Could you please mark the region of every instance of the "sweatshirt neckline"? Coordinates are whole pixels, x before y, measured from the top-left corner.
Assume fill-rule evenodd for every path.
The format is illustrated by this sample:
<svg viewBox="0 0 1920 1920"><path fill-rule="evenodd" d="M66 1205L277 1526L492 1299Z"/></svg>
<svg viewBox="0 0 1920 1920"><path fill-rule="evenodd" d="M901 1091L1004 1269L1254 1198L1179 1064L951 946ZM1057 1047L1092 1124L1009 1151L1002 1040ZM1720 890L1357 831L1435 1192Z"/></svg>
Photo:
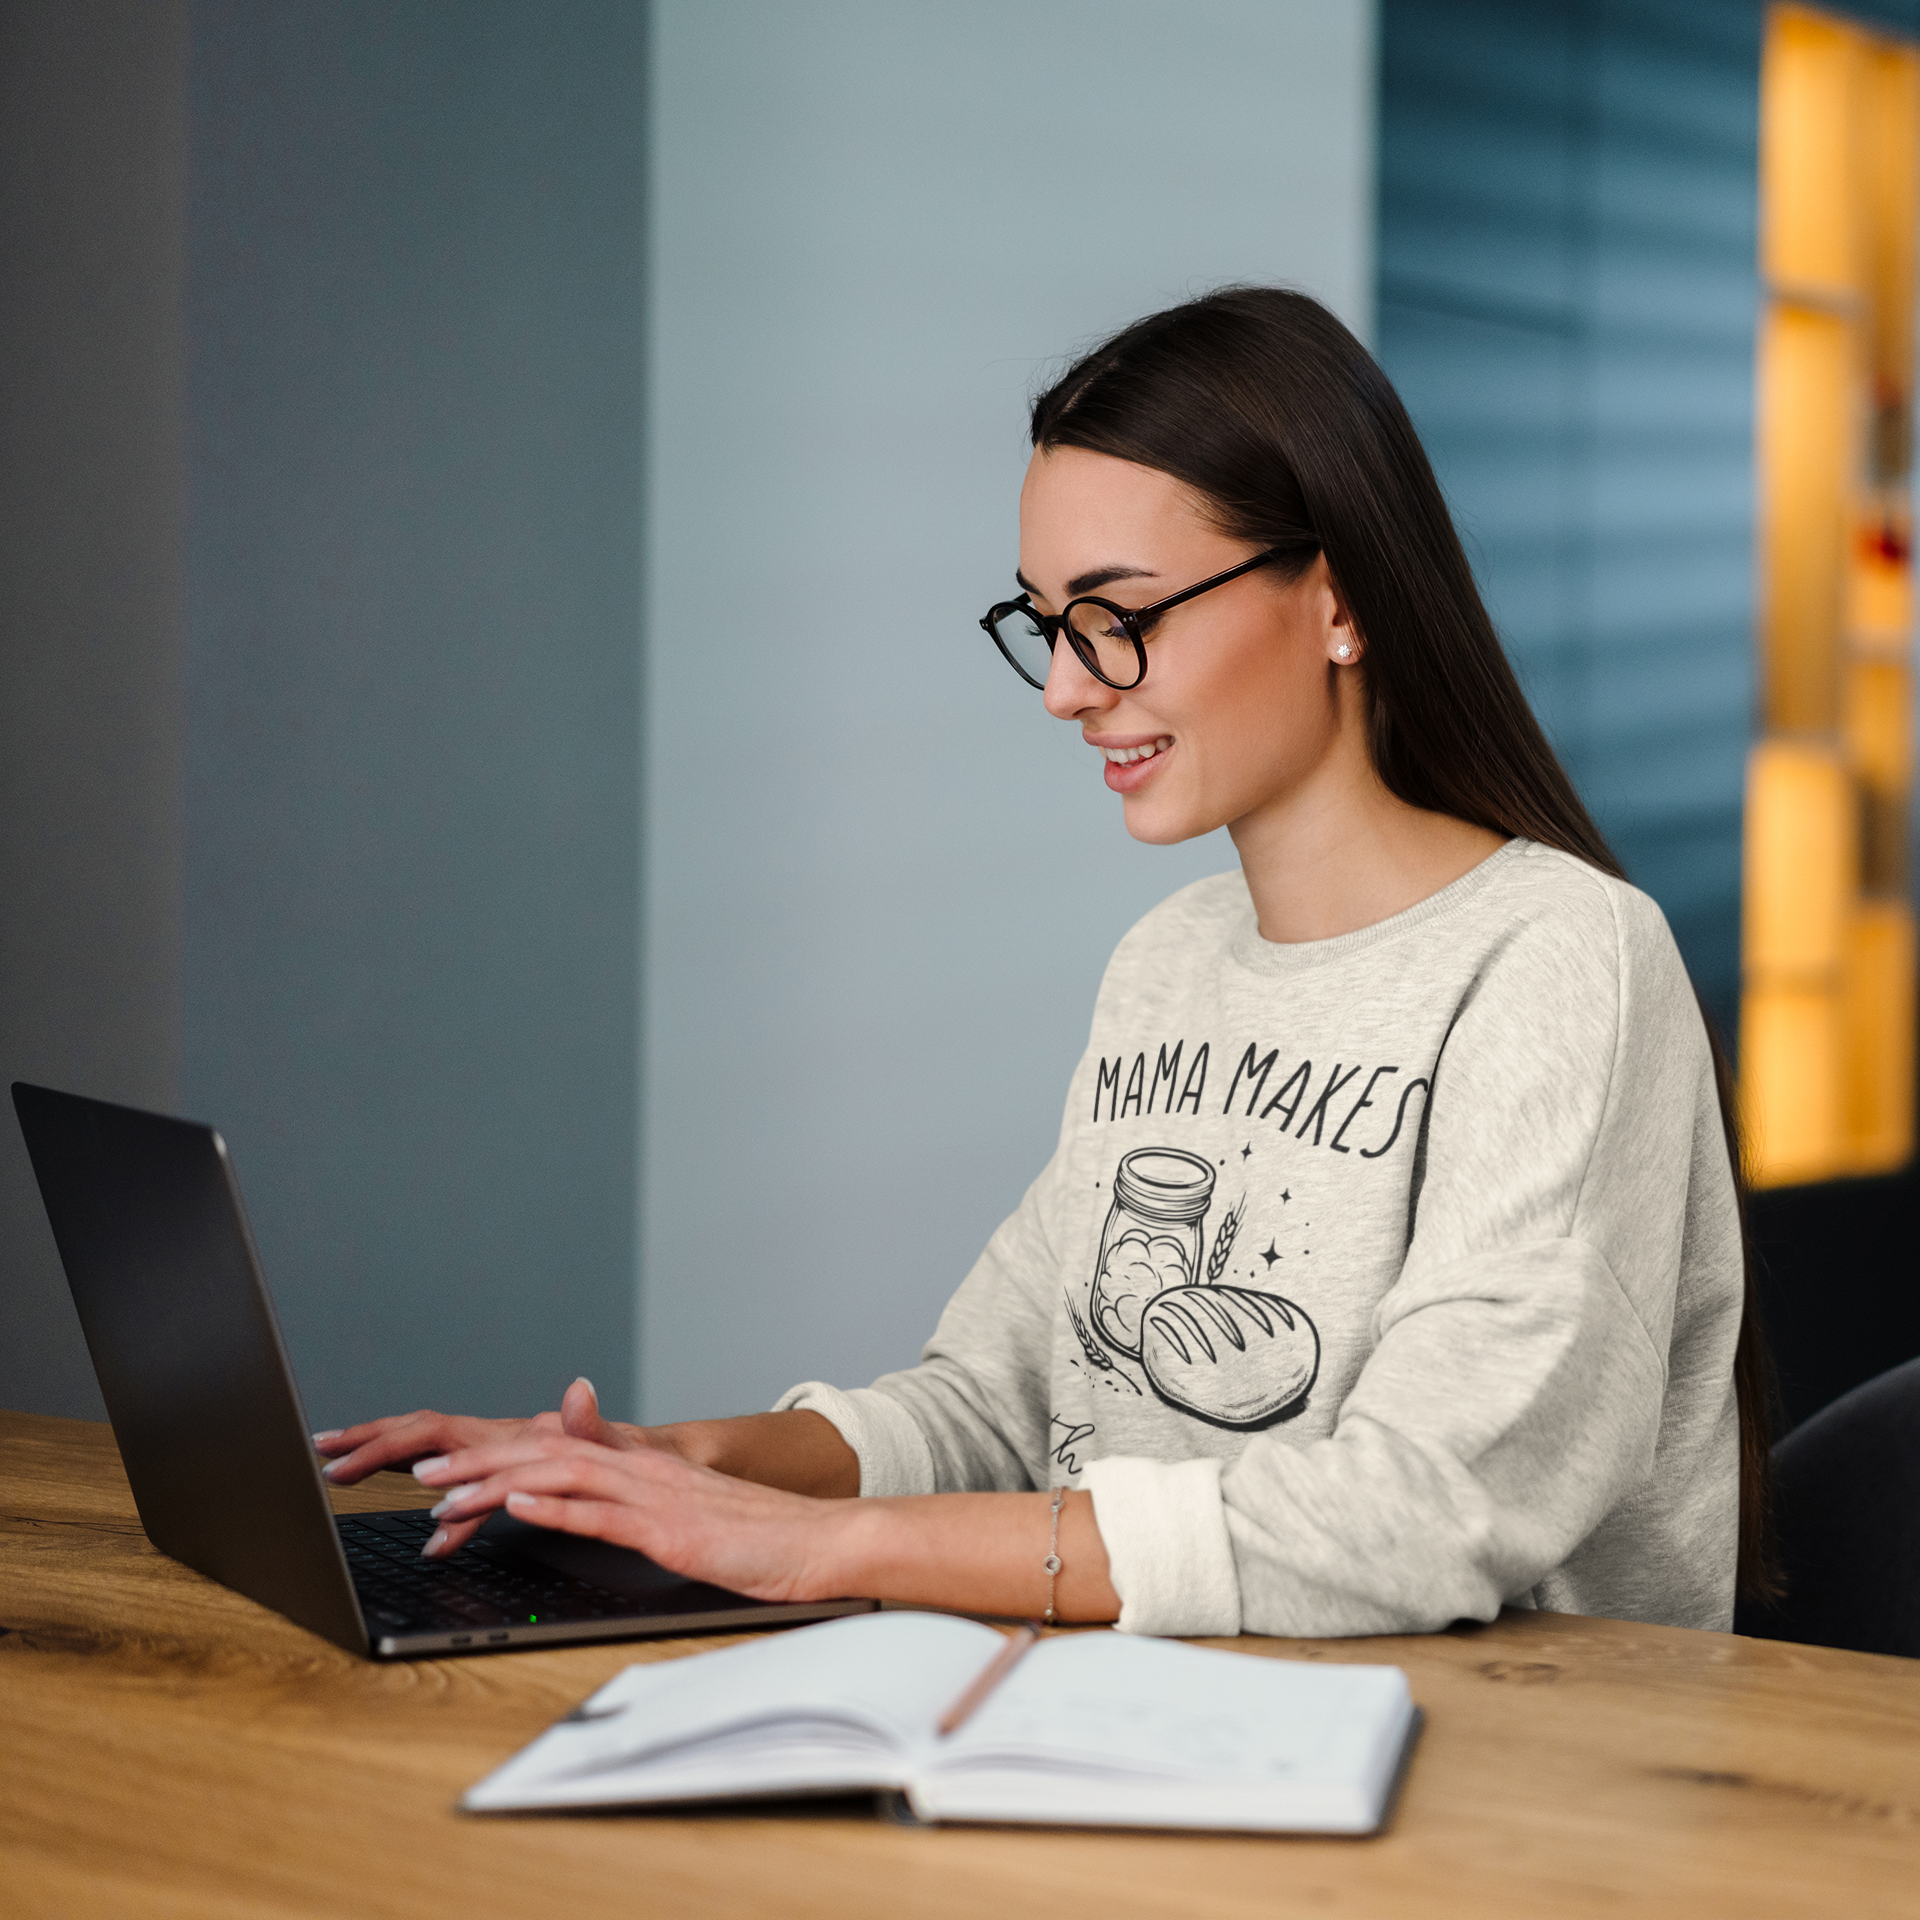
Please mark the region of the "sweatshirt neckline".
<svg viewBox="0 0 1920 1920"><path fill-rule="evenodd" d="M1515 836L1458 879L1398 914L1347 934L1306 942L1269 942L1260 935L1250 897L1231 946L1235 961L1267 975L1291 973L1351 958L1467 905L1497 879L1507 866L1535 846L1533 842Z"/></svg>

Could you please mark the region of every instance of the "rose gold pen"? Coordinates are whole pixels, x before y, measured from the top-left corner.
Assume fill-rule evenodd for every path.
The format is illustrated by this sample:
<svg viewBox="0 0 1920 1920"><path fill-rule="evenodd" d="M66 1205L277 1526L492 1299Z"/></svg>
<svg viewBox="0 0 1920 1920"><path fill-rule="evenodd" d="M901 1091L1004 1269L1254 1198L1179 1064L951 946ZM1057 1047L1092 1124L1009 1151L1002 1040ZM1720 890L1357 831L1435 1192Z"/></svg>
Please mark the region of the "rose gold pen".
<svg viewBox="0 0 1920 1920"><path fill-rule="evenodd" d="M936 1733L943 1738L951 1735L969 1719L1041 1637L1039 1623L1027 1622L1011 1633L990 1661L946 1711L937 1723Z"/></svg>

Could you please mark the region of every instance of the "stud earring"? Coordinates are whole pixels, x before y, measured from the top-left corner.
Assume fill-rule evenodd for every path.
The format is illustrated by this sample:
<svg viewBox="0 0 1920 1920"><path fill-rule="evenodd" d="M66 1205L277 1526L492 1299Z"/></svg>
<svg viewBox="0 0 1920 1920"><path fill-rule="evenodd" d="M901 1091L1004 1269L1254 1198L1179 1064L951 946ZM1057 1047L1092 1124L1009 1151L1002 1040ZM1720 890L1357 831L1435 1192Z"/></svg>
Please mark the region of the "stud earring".
<svg viewBox="0 0 1920 1920"><path fill-rule="evenodd" d="M1341 642L1336 649L1336 654L1339 659L1344 660L1348 659L1352 653L1349 643Z"/></svg>

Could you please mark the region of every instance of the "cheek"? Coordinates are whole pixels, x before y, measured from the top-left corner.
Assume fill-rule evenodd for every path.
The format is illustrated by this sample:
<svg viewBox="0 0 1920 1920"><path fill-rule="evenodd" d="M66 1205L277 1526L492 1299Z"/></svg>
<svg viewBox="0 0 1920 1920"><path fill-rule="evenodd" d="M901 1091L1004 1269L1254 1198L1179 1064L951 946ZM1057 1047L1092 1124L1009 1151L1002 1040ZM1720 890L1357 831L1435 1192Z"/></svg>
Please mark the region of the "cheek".
<svg viewBox="0 0 1920 1920"><path fill-rule="evenodd" d="M1264 781L1315 755L1337 721L1325 671L1312 648L1302 644L1296 635L1266 627L1217 652L1202 687L1195 687L1196 730L1212 780L1230 784Z"/></svg>

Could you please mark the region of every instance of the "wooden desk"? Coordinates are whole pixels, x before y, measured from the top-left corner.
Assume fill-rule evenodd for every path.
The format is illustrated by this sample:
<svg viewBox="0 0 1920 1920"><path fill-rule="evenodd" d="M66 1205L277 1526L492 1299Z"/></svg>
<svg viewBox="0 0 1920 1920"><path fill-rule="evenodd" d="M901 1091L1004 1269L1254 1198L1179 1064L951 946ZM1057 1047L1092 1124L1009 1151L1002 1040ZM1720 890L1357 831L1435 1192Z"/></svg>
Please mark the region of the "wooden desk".
<svg viewBox="0 0 1920 1920"><path fill-rule="evenodd" d="M391 1916L948 1916L1372 1916L1536 1920L1585 1915L1920 1916L1920 1664L1577 1617L1524 1614L1432 1637L1346 1642L1239 1641L1249 1654L1401 1663L1430 1719L1392 1831L1371 1841L895 1829L848 1811L468 1819L452 1811L454 1796L629 1661L674 1657L718 1641L634 1643L389 1665L362 1663L155 1553L141 1533L107 1427L0 1413L0 1908L13 1920L129 1915L241 1920ZM337 1495L343 1510L431 1500L407 1479ZM235 1462L232 1495L246 1498L245 1463Z"/></svg>

